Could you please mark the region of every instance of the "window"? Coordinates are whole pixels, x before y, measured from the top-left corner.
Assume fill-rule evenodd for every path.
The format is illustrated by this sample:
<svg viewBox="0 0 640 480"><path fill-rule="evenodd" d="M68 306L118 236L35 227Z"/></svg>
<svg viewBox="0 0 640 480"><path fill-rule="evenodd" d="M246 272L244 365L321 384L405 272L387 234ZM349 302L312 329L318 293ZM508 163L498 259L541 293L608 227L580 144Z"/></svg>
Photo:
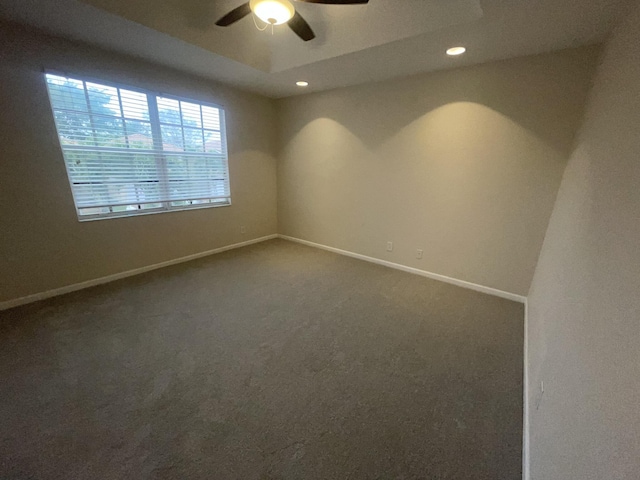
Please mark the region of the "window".
<svg viewBox="0 0 640 480"><path fill-rule="evenodd" d="M47 72L46 79L55 121L79 220L114 217L186 209L230 205L230 194L223 109L217 106L202 104L132 88L55 75Z"/></svg>

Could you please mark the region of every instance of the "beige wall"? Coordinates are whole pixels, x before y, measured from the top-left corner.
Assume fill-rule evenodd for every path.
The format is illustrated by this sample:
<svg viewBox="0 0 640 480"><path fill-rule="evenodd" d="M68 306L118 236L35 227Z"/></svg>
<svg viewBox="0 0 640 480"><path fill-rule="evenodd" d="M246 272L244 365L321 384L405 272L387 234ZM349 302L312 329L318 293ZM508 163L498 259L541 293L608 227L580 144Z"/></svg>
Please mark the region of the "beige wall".
<svg viewBox="0 0 640 480"><path fill-rule="evenodd" d="M273 101L132 59L73 43L46 37L6 24L0 25L0 302L164 261L271 234L277 232L275 140L275 114ZM222 104L226 110L232 206L78 223L50 108L42 72L44 67L157 90L193 99ZM239 232L242 224L249 230L243 235Z"/></svg>
<svg viewBox="0 0 640 480"><path fill-rule="evenodd" d="M530 293L528 319L529 409L531 478L560 480L589 479L632 480L640 479L640 3L634 13L628 16L607 45L587 109L585 121L563 178ZM539 388L544 381L544 394Z"/></svg>
<svg viewBox="0 0 640 480"><path fill-rule="evenodd" d="M559 185L581 115L599 51L595 46L545 55L535 56L285 99L278 102L281 129L278 174L278 200L279 232L288 235L526 296ZM394 241L394 252L386 253L386 241ZM416 249L424 249L424 259L416 260Z"/></svg>

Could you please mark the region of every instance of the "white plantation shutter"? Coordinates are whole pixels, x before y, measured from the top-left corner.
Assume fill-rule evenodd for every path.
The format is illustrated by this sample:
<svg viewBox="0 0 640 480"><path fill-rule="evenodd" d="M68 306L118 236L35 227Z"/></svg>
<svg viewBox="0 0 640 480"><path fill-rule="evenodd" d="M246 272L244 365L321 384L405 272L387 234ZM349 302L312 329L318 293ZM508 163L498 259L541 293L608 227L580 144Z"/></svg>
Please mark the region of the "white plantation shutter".
<svg viewBox="0 0 640 480"><path fill-rule="evenodd" d="M134 89L55 75L48 73L46 77L53 112L78 215L83 219L129 215L198 207L230 205L230 196L223 110L217 106L205 105Z"/></svg>

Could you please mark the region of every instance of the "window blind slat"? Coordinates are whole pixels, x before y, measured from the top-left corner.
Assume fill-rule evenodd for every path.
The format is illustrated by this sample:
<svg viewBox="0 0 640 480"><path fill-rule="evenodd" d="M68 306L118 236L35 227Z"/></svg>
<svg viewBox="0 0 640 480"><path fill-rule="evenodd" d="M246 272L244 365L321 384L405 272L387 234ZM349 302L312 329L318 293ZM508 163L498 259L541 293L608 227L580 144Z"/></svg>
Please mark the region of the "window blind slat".
<svg viewBox="0 0 640 480"><path fill-rule="evenodd" d="M116 214L137 214L144 210L184 208L230 203L230 195L226 149L223 137L223 113L221 109L188 101L132 90L125 87L45 74L55 122L79 217L112 216Z"/></svg>

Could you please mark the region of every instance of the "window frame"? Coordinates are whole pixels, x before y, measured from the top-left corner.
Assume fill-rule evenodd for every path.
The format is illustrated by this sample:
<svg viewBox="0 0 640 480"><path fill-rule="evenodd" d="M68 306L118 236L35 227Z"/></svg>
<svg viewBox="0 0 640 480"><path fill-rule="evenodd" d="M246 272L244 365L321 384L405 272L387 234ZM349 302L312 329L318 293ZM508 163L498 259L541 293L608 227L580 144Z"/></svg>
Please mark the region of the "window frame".
<svg viewBox="0 0 640 480"><path fill-rule="evenodd" d="M60 148L77 218L81 222L174 212L232 206L232 200L226 122L226 111L223 105L140 87L84 75L44 68L43 76L56 133L57 142ZM160 207L142 209L138 203L138 209L133 210L91 214L81 214L80 210L93 207L79 207L77 202L72 180L61 139L55 114L55 109L49 89L47 75L51 75L117 89L122 89L142 94L146 96L153 142L162 141L161 126L170 124L161 121L158 105L158 97L197 105L217 109L219 113L221 154L224 159L226 167L226 184L228 196L216 198L207 197L184 200L163 200L147 203L161 203ZM166 157L164 150L146 149L135 149L135 153L151 154L155 156L156 165L162 174L158 181L161 189L167 188L168 184L166 165ZM93 146L91 150L118 153L124 150L118 148ZM191 202L209 199L209 203L202 203L174 206L170 204L176 202ZM199 156L201 152L178 152L184 156ZM136 205L134 203L106 205L102 208L110 208L120 206ZM203 123L197 130L216 131L205 128ZM183 120L181 115L181 128L192 128L182 125ZM123 123L127 117L121 116ZM119 103L122 109L122 102L119 98Z"/></svg>

